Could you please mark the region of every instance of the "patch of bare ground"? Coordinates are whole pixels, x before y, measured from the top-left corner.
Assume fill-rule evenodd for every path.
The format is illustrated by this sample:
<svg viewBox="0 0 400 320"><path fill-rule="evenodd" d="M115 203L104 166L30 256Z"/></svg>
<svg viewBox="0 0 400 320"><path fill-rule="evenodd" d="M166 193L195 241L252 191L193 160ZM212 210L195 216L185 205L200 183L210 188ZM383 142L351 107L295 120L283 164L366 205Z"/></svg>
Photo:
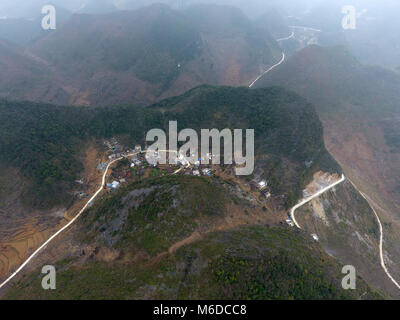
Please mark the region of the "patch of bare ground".
<svg viewBox="0 0 400 320"><path fill-rule="evenodd" d="M297 210L296 217L303 230L309 234L314 233L318 235L319 241L327 253L336 258L344 265L352 265L356 268L356 272L369 282L372 286L385 292L393 298L400 298L400 293L386 275L383 270L380 264L379 253L379 228L374 214L368 204L352 186L348 180L305 205Z"/></svg>
<svg viewBox="0 0 400 320"><path fill-rule="evenodd" d="M245 209L234 205L229 205L226 210L227 214L211 228L207 230L195 230L190 236L175 243L169 248L168 252L172 254L182 247L193 243L202 240L205 235L215 232L233 230L245 225L255 225L266 224L275 225L279 224L282 220L278 215L274 215L269 212L267 213L263 211L260 207L248 208Z"/></svg>
<svg viewBox="0 0 400 320"><path fill-rule="evenodd" d="M12 179L18 185L10 190L9 194L2 194L2 203L0 229L0 279L5 278L9 273L17 268L30 254L53 234L71 220L87 201L86 197L82 199L77 199L67 208L57 208L49 211L31 210L27 209L20 203L20 199L24 186L23 178L12 170L8 169L8 172L12 172L18 179ZM89 143L83 156L84 170L83 175L84 185L80 186L86 194L93 194L101 182L101 174L97 169L97 165L102 159L95 142Z"/></svg>
<svg viewBox="0 0 400 320"><path fill-rule="evenodd" d="M396 280L400 280L400 248L398 244L400 240L400 190L397 185L400 180L400 154L394 151L387 145L381 128L377 122L362 120L362 114L356 122L349 114L348 119L334 119L330 121L324 121L325 135L325 142L328 150L340 164L346 176L352 180L358 188L369 197L382 223L384 238L383 246L385 261L390 272Z"/></svg>
<svg viewBox="0 0 400 320"><path fill-rule="evenodd" d="M81 231L79 225L74 225L61 236L57 238L47 246L45 250L33 260L33 263L29 264L14 281L21 279L28 274L47 264L55 264L59 261L65 261L72 260L67 265L68 267L79 268L85 268L86 263L90 261L97 261L127 264L140 263L146 268L151 268L158 264L167 257L174 254L179 248L194 243L203 239L208 234L221 231L227 231L236 229L246 225L259 225L282 226L286 215L284 211L275 212L257 200L253 204L245 206L237 205L230 203L225 209L226 214L217 220L208 229L202 228L198 228L188 237L180 240L170 246L168 250L153 256L142 250L124 252L101 245L96 243L90 244L81 243L74 235ZM252 192L247 184L238 178L238 188L245 188L244 192ZM91 177L90 172L94 172L94 167L90 166L88 161L86 169L88 179L95 178L95 173ZM96 159L96 152L88 149L87 158ZM256 193L252 196L256 197Z"/></svg>
<svg viewBox="0 0 400 320"><path fill-rule="evenodd" d="M60 220L60 214L62 219L64 208L57 208L53 210L42 211L38 210L28 209L21 203L21 197L25 189L29 188L29 184L17 169L7 166L2 166L0 169L2 178L0 188L0 279L16 266L22 262L29 252L43 242L48 236Z"/></svg>

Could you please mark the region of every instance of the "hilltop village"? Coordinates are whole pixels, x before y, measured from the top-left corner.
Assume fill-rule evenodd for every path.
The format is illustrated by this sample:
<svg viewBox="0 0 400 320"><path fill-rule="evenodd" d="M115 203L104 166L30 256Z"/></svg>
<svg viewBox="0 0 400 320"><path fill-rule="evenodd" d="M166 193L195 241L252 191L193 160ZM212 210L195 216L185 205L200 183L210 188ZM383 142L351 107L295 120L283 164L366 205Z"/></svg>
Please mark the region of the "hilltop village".
<svg viewBox="0 0 400 320"><path fill-rule="evenodd" d="M212 164L213 154L207 154L210 165L202 164L202 159L200 158L192 164L181 154L177 154L177 164L149 164L155 163L165 155L168 157L172 151L165 150L151 152L137 144L134 148L127 148L121 145L116 138L103 141L107 151L107 161L98 164L97 170L104 171L109 162L120 159L113 167L112 171L105 186L106 190L111 192L117 190L125 184L140 179L152 177L171 175L188 175L200 177L219 177L242 185L244 189L248 191L247 199L251 201L259 201L264 204L273 197L267 180L254 178L249 181L238 178L234 173L237 164L227 165L216 165Z"/></svg>
<svg viewBox="0 0 400 320"><path fill-rule="evenodd" d="M172 175L184 175L207 178L213 178L220 179L232 192L241 198L249 201L255 205L261 206L265 211L278 212L282 213L282 222L291 227L295 226L288 212L284 205L285 195L273 193L268 180L259 175L254 175L246 177L242 177L235 175L235 170L238 165L234 163L230 165L218 165L212 164L212 159L217 155L207 154L210 165L203 164L201 158L191 164L184 155L177 153L177 164L162 164L158 163L163 156L167 158L172 153L176 153L176 151L165 150L159 151L151 151L139 145L135 145L132 149L124 146L115 138L102 141L105 148L105 154L102 161L97 166L98 171L103 172L111 162L113 164L104 186L107 193L115 192L127 184L144 179ZM327 174L317 173L312 181L303 192L304 199L325 187L337 179L337 177ZM90 195L78 190L75 195L81 199L87 198ZM75 181L83 186L84 179Z"/></svg>

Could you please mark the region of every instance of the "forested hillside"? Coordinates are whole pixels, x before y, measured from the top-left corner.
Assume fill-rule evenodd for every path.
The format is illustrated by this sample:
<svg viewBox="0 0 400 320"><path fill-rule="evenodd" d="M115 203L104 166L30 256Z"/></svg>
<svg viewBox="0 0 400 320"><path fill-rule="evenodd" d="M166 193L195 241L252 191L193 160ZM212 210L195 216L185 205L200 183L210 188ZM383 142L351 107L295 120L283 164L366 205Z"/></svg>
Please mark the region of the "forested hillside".
<svg viewBox="0 0 400 320"><path fill-rule="evenodd" d="M363 65L343 47L327 47L311 46L297 53L284 64L272 72L258 83L257 87L279 85L295 91L310 100L314 105L324 124L324 132L326 144L329 151L340 164L346 175L365 193L369 196L384 225L386 253L393 264L391 271L396 279L399 275L397 265L399 265L398 232L400 226L397 222L400 210L400 190L399 186L400 172L399 131L400 107L400 77L398 73L384 68Z"/></svg>
<svg viewBox="0 0 400 320"><path fill-rule="evenodd" d="M65 201L66 194L82 167L77 159L82 143L91 137L100 138L123 135L132 143L143 142L146 132L153 128L167 128L169 120L178 120L179 130L189 127L198 130L205 128L255 129L256 145L256 154L269 154L269 160L260 162L263 167L268 167L272 175L271 180L276 191L293 193L290 199L290 203L296 200L305 181L318 169L335 172L341 171L326 151L322 139L322 127L313 107L297 95L278 88L252 90L244 88L202 86L192 90L181 96L165 100L148 108L133 107L66 107L26 102L10 102L3 100L0 105L0 154L3 161L20 169L34 185L30 190L30 195L26 200L40 206L50 206ZM304 161L313 161L313 165L310 169L304 165ZM293 171L287 171L286 166L293 167Z"/></svg>
<svg viewBox="0 0 400 320"><path fill-rule="evenodd" d="M215 179L177 176L150 179L127 186L117 194L111 194L91 208L70 234L52 248L57 254L57 262L52 258L44 258L43 263L51 263L57 266L57 290L42 290L40 286L39 269L30 273L12 287L5 296L6 299L112 299L341 299L356 299L362 294L368 299L381 299L385 297L370 288L360 276L357 280L357 290L342 290L341 285L341 264L321 250L317 242L303 234L293 230L262 225L244 226L236 222L236 226L230 226L227 221L238 221L239 217L266 219L269 214L259 212L247 201L239 199L225 188L222 182ZM66 242L69 250L62 250Z"/></svg>

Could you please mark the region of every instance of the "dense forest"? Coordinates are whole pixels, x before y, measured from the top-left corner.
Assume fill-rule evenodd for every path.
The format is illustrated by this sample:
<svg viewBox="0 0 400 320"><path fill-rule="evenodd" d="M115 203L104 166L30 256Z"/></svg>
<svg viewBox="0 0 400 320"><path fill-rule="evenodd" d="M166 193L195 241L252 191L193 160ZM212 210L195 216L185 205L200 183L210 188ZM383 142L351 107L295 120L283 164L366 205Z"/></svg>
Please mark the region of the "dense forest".
<svg viewBox="0 0 400 320"><path fill-rule="evenodd" d="M276 188L286 191L294 187L296 195L300 190L299 182L317 169L332 171L340 170L325 149L322 138L322 126L312 106L297 95L278 88L272 88L253 90L242 88L200 86L180 96L165 100L147 108L132 106L92 107L72 107L23 102L0 101L0 160L19 169L33 185L24 200L31 205L39 207L49 207L63 202L67 191L71 190L74 180L83 168L77 157L81 150L82 142L92 138L98 139L108 137L124 135L130 143L142 143L147 131L153 128L167 128L169 120L178 120L178 129L191 128L198 130L205 128L255 129L256 141L256 154L268 154L270 159L266 165L275 176ZM284 182L283 158L292 163L296 171ZM304 161L314 161L313 168L305 168Z"/></svg>
<svg viewBox="0 0 400 320"><path fill-rule="evenodd" d="M222 179L187 176L165 176L150 178L128 184L116 193L110 193L95 203L77 223L73 232L72 249L67 251L63 257L54 262L54 257L48 258L57 268L57 290L43 290L40 285L39 268L12 287L5 299L23 299L27 297L38 299L237 299L356 299L363 293L369 299L379 299L384 297L370 289L362 278L358 277L356 290L342 290L340 283L342 276L340 263L321 250L319 243L312 240L308 234L292 229L264 226L241 226L239 221L234 230L214 229L227 222L226 217L232 217L232 211L241 212L247 216L260 215L252 203L233 194ZM196 230L202 234L200 240L179 247L173 254L167 254L171 247L190 237ZM103 260L104 252L109 252L115 259Z"/></svg>
<svg viewBox="0 0 400 320"><path fill-rule="evenodd" d="M30 205L42 207L48 207L61 203L65 198L66 192L72 188L72 183L83 168L77 157L82 148L82 143L91 137L97 138L106 137L122 134L127 134L134 139L144 136L145 126L154 127L160 126L161 114L155 111L133 107L106 107L102 108L74 107L66 107L28 102L10 102L3 100L0 104L0 155L1 161L18 168L32 184L31 190L23 200Z"/></svg>
<svg viewBox="0 0 400 320"><path fill-rule="evenodd" d="M25 299L30 296L39 299L136 299L205 299L272 300L287 299L292 300L327 299L331 300L348 299L356 299L362 294L371 300L384 299L383 295L371 289L360 276L355 290L344 290L340 287L341 269L340 264L321 250L316 243L312 243L302 235L287 230L276 228L244 227L236 231L213 233L198 242L180 248L175 255L165 256L157 263L149 263L145 261L137 261L129 263L109 263L90 260L84 267L73 267L80 262L77 257L70 257L57 262L58 273L57 284L61 290L42 290L38 278L41 273L38 269L21 282L12 287L4 299Z"/></svg>

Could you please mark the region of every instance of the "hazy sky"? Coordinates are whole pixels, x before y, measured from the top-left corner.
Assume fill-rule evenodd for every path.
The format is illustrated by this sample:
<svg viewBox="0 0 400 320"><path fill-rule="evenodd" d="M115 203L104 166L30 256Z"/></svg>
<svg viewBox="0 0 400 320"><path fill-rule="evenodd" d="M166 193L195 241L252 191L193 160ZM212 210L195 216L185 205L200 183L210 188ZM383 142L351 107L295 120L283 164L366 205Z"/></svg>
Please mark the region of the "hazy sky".
<svg viewBox="0 0 400 320"><path fill-rule="evenodd" d="M262 12L272 6L291 14L300 14L308 11L316 7L323 7L329 10L329 8L346 5L353 5L359 8L368 8L374 11L386 11L389 13L400 8L400 0L0 0L0 16L15 17L33 17L40 13L41 7L46 4L54 4L60 6L73 12L77 12L85 10L101 13L113 10L113 8L128 9L132 9L153 3L166 3L174 7L183 6L194 3L207 3L230 4L239 7L249 15L253 16L262 14Z"/></svg>

